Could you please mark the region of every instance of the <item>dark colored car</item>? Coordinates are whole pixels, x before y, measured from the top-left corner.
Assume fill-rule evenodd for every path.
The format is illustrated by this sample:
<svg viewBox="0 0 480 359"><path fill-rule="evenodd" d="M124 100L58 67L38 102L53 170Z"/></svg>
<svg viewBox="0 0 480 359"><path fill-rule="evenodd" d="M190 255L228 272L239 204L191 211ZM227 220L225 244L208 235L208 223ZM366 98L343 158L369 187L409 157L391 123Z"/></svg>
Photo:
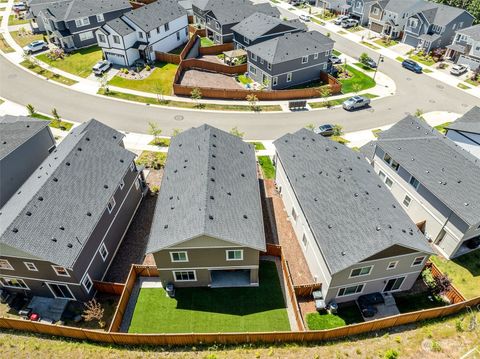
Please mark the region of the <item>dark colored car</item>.
<svg viewBox="0 0 480 359"><path fill-rule="evenodd" d="M323 124L325 125L320 125L319 127L314 129L314 133L319 134L326 137L331 136L334 134L334 126L330 124Z"/></svg>
<svg viewBox="0 0 480 359"><path fill-rule="evenodd" d="M369 57L365 59L364 58L363 64L371 68L375 68L377 67L377 63L371 58Z"/></svg>
<svg viewBox="0 0 480 359"><path fill-rule="evenodd" d="M402 67L406 68L407 69L416 73L422 73L422 67L416 62L412 60L407 59L402 62Z"/></svg>

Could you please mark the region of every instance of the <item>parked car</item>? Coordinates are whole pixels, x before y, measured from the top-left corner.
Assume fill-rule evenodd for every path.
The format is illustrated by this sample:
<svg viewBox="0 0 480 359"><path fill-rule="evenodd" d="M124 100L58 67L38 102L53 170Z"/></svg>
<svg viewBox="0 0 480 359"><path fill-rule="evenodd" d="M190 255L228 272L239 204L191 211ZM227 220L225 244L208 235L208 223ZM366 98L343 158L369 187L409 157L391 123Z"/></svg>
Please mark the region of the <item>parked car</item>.
<svg viewBox="0 0 480 359"><path fill-rule="evenodd" d="M422 67L416 62L412 60L407 59L402 62L402 66L407 69L414 72L418 73L422 73Z"/></svg>
<svg viewBox="0 0 480 359"><path fill-rule="evenodd" d="M342 62L342 61L339 57L335 55L331 55L330 57L330 61L334 64L341 64Z"/></svg>
<svg viewBox="0 0 480 359"><path fill-rule="evenodd" d="M342 105L345 110L352 110L362 108L370 105L370 99L366 97L362 96L354 96L344 101Z"/></svg>
<svg viewBox="0 0 480 359"><path fill-rule="evenodd" d="M22 11L26 11L27 9L26 3L24 2L21 2L17 3L12 6L12 10L17 12Z"/></svg>
<svg viewBox="0 0 480 359"><path fill-rule="evenodd" d="M358 26L359 22L358 20L352 19L348 18L350 19L343 20L341 23L341 27L344 28L350 28Z"/></svg>
<svg viewBox="0 0 480 359"><path fill-rule="evenodd" d="M321 135L326 137L331 136L334 134L334 126L330 124L323 124L325 125L320 125L320 126L314 129L314 133Z"/></svg>
<svg viewBox="0 0 480 359"><path fill-rule="evenodd" d="M305 14L301 14L299 17L299 19L305 22L309 22L311 19L311 17L310 16Z"/></svg>
<svg viewBox="0 0 480 359"><path fill-rule="evenodd" d="M102 75L104 73L110 69L112 65L112 63L106 60L100 60L102 61L98 61L92 68L93 73L98 76Z"/></svg>
<svg viewBox="0 0 480 359"><path fill-rule="evenodd" d="M345 20L349 19L350 18L349 15L343 15L339 16L332 22L337 25L341 25L341 23Z"/></svg>
<svg viewBox="0 0 480 359"><path fill-rule="evenodd" d="M23 47L23 51L27 54L31 54L36 52L48 49L48 45L45 41L41 40L36 40L27 45L28 46Z"/></svg>
<svg viewBox="0 0 480 359"><path fill-rule="evenodd" d="M371 58L369 57L363 60L363 64L371 68L375 68L377 67L377 63Z"/></svg>
<svg viewBox="0 0 480 359"><path fill-rule="evenodd" d="M456 64L451 68L450 72L452 75L459 76L467 72L468 70L468 68L466 66L458 64Z"/></svg>

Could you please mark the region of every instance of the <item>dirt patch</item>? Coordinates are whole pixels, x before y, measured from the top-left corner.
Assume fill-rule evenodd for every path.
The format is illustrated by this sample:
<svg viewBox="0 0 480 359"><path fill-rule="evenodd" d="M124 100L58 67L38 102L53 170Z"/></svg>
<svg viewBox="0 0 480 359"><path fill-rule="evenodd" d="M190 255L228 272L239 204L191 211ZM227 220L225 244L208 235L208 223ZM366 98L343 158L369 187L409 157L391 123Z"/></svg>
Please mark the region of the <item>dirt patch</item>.
<svg viewBox="0 0 480 359"><path fill-rule="evenodd" d="M200 87L218 88L225 89L242 89L243 87L235 80L234 76L228 76L223 74L207 72L203 71L195 70L187 70L183 72L180 83L185 86Z"/></svg>

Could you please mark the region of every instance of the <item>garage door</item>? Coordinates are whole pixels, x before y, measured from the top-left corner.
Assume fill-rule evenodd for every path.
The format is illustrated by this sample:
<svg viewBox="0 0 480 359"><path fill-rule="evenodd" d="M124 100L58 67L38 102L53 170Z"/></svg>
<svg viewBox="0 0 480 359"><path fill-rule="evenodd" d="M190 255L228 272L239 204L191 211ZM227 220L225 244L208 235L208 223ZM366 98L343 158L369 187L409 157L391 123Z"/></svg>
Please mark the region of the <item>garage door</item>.
<svg viewBox="0 0 480 359"><path fill-rule="evenodd" d="M370 30L380 34L383 30L383 26L384 25L380 24L374 22L371 22L370 25Z"/></svg>
<svg viewBox="0 0 480 359"><path fill-rule="evenodd" d="M405 37L403 41L404 43L413 47L417 47L420 40L419 39L409 35L405 35Z"/></svg>
<svg viewBox="0 0 480 359"><path fill-rule="evenodd" d="M105 52L106 58L106 59L114 64L119 65L126 65L126 63L125 56L123 55L109 52Z"/></svg>

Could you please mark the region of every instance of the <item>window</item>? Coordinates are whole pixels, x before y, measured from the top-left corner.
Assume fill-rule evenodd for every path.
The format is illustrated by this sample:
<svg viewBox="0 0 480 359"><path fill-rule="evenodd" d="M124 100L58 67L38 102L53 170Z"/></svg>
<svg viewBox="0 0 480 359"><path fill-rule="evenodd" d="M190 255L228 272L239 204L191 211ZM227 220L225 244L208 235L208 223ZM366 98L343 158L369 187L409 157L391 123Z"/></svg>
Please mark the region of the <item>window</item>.
<svg viewBox="0 0 480 359"><path fill-rule="evenodd" d="M405 195L405 197L403 201L404 206L408 208L411 202L411 198L407 195Z"/></svg>
<svg viewBox="0 0 480 359"><path fill-rule="evenodd" d="M25 265L29 271L38 271L38 270L35 264L31 262L24 262Z"/></svg>
<svg viewBox="0 0 480 359"><path fill-rule="evenodd" d="M382 180L383 181L385 180L386 176L384 172L383 171L379 171L379 176Z"/></svg>
<svg viewBox="0 0 480 359"><path fill-rule="evenodd" d="M412 175L409 181L410 184L416 189L418 189L419 185L419 181L414 177Z"/></svg>
<svg viewBox="0 0 480 359"><path fill-rule="evenodd" d="M69 273L68 272L65 267L59 266L52 266L52 267L57 275L57 276L70 277Z"/></svg>
<svg viewBox="0 0 480 359"><path fill-rule="evenodd" d="M303 234L302 238L302 242L305 248L307 247L308 242L307 238L305 234Z"/></svg>
<svg viewBox="0 0 480 359"><path fill-rule="evenodd" d="M264 64L264 59L259 57L259 60L261 64Z"/></svg>
<svg viewBox="0 0 480 359"><path fill-rule="evenodd" d="M380 13L380 9L376 7L372 8L372 14L375 15L379 15Z"/></svg>
<svg viewBox="0 0 480 359"><path fill-rule="evenodd" d="M303 56L302 59L302 64L308 63L308 56Z"/></svg>
<svg viewBox="0 0 480 359"><path fill-rule="evenodd" d="M170 252L171 261L174 262L188 262L188 255L186 251L180 251L178 252Z"/></svg>
<svg viewBox="0 0 480 359"><path fill-rule="evenodd" d="M270 70L272 69L272 64L268 62L267 63L267 69Z"/></svg>
<svg viewBox="0 0 480 359"><path fill-rule="evenodd" d="M160 34L160 30L161 32L160 28L160 27L156 29L157 34Z"/></svg>
<svg viewBox="0 0 480 359"><path fill-rule="evenodd" d="M385 182L386 186L389 188L391 188L393 184L393 181L388 177L386 177Z"/></svg>
<svg viewBox="0 0 480 359"><path fill-rule="evenodd" d="M359 1L357 1L356 4L356 8L359 9L362 7L362 3Z"/></svg>
<svg viewBox="0 0 480 359"><path fill-rule="evenodd" d="M398 261L392 261L394 262L390 262L387 267L387 270L390 270L395 269L398 263Z"/></svg>
<svg viewBox="0 0 480 359"><path fill-rule="evenodd" d="M108 255L109 254L107 249L104 243L102 243L99 249L99 252L101 257L104 262L105 262L106 259Z"/></svg>
<svg viewBox="0 0 480 359"><path fill-rule="evenodd" d="M178 42L180 39L180 33L178 30L176 33L176 38Z"/></svg>
<svg viewBox="0 0 480 359"><path fill-rule="evenodd" d="M418 19L414 18L410 18L408 21L408 26L412 28L416 28L418 24Z"/></svg>
<svg viewBox="0 0 480 359"><path fill-rule="evenodd" d="M5 270L12 270L14 269L11 265L8 260L2 259L0 259L0 269Z"/></svg>
<svg viewBox="0 0 480 359"><path fill-rule="evenodd" d="M135 170L135 163L133 162L131 162L130 166L130 170L133 171Z"/></svg>
<svg viewBox="0 0 480 359"><path fill-rule="evenodd" d="M292 78L292 73L287 73L286 83L287 82L291 82Z"/></svg>
<svg viewBox="0 0 480 359"><path fill-rule="evenodd" d="M250 65L249 68L249 72L252 74L256 75L256 69L255 67Z"/></svg>
<svg viewBox="0 0 480 359"><path fill-rule="evenodd" d="M138 35L140 39L143 39L143 33L142 32L138 32Z"/></svg>
<svg viewBox="0 0 480 359"><path fill-rule="evenodd" d="M117 35L113 35L113 42L116 44L120 44L120 37Z"/></svg>
<svg viewBox="0 0 480 359"><path fill-rule="evenodd" d="M216 29L220 29L220 25L217 21L215 24Z"/></svg>
<svg viewBox="0 0 480 359"><path fill-rule="evenodd" d="M22 279L11 278L3 277L5 278L0 277L0 282L4 287L17 288L21 288L29 290L28 286L25 283Z"/></svg>
<svg viewBox="0 0 480 359"><path fill-rule="evenodd" d="M72 293L67 285L51 283L47 283L47 285L50 289L55 298L75 299Z"/></svg>
<svg viewBox="0 0 480 359"><path fill-rule="evenodd" d="M227 250L226 253L226 260L229 261L236 261L243 260L243 250Z"/></svg>
<svg viewBox="0 0 480 359"><path fill-rule="evenodd" d="M340 288L338 292L337 297L339 297L351 295L363 292L364 284L358 284L360 285L356 285L349 287Z"/></svg>
<svg viewBox="0 0 480 359"><path fill-rule="evenodd" d="M419 256L421 257L416 257L413 262L412 264L412 268L414 266L418 266L422 264L423 264L423 262L426 257L424 256Z"/></svg>
<svg viewBox="0 0 480 359"><path fill-rule="evenodd" d="M92 31L89 31L81 33L79 35L81 41L84 41L94 38L93 32Z"/></svg>
<svg viewBox="0 0 480 359"><path fill-rule="evenodd" d="M244 36L244 42L247 44L251 43L250 42L248 38Z"/></svg>
<svg viewBox="0 0 480 359"><path fill-rule="evenodd" d="M169 31L169 23L167 23L169 22L165 23L164 28L166 32Z"/></svg>
<svg viewBox="0 0 480 359"><path fill-rule="evenodd" d="M294 207L292 207L291 213L292 217L295 221L297 220L298 216L296 212Z"/></svg>
<svg viewBox="0 0 480 359"><path fill-rule="evenodd" d="M354 277L363 276L369 275L373 266L369 266L367 267L363 267L354 269L351 271L350 278Z"/></svg>
<svg viewBox="0 0 480 359"><path fill-rule="evenodd" d="M93 283L91 279L88 274L86 274L82 281L82 284L84 288L85 288L87 292L90 292L93 286Z"/></svg>
<svg viewBox="0 0 480 359"><path fill-rule="evenodd" d="M315 53L313 57L314 59L318 59L318 53Z"/></svg>
<svg viewBox="0 0 480 359"><path fill-rule="evenodd" d="M257 57L256 54L252 53L251 54L251 58L253 61L257 61Z"/></svg>
<svg viewBox="0 0 480 359"><path fill-rule="evenodd" d="M75 20L75 24L77 27L81 27L85 26L90 25L90 22L88 17L84 17L86 18L77 19Z"/></svg>
<svg viewBox="0 0 480 359"><path fill-rule="evenodd" d="M103 14L97 14L96 17L97 22L102 22L104 21L104 17Z"/></svg>
<svg viewBox="0 0 480 359"><path fill-rule="evenodd" d="M174 280L177 282L192 281L196 281L196 274L194 270L190 270L192 271L173 271Z"/></svg>
<svg viewBox="0 0 480 359"><path fill-rule="evenodd" d="M113 209L114 208L116 203L114 197L112 196L109 201L107 205L108 212L111 213Z"/></svg>
<svg viewBox="0 0 480 359"><path fill-rule="evenodd" d="M392 169L393 168L396 171L398 171L399 165L396 161L392 159L390 155L387 153L385 153L384 157L384 161L388 163Z"/></svg>
<svg viewBox="0 0 480 359"><path fill-rule="evenodd" d="M106 38L105 35L101 34L98 34L98 41L101 42L105 43L106 42Z"/></svg>
<svg viewBox="0 0 480 359"><path fill-rule="evenodd" d="M272 84L273 86L277 85L278 81L278 76L277 78L276 76L272 78Z"/></svg>
<svg viewBox="0 0 480 359"><path fill-rule="evenodd" d="M136 190L138 190L140 186L140 181L138 177L135 181L135 186Z"/></svg>
<svg viewBox="0 0 480 359"><path fill-rule="evenodd" d="M122 179L119 185L119 188L122 189L123 189L125 184L123 179Z"/></svg>
<svg viewBox="0 0 480 359"><path fill-rule="evenodd" d="M385 153L384 156L384 161L388 163L389 164L390 164L392 160L391 156L387 153Z"/></svg>

